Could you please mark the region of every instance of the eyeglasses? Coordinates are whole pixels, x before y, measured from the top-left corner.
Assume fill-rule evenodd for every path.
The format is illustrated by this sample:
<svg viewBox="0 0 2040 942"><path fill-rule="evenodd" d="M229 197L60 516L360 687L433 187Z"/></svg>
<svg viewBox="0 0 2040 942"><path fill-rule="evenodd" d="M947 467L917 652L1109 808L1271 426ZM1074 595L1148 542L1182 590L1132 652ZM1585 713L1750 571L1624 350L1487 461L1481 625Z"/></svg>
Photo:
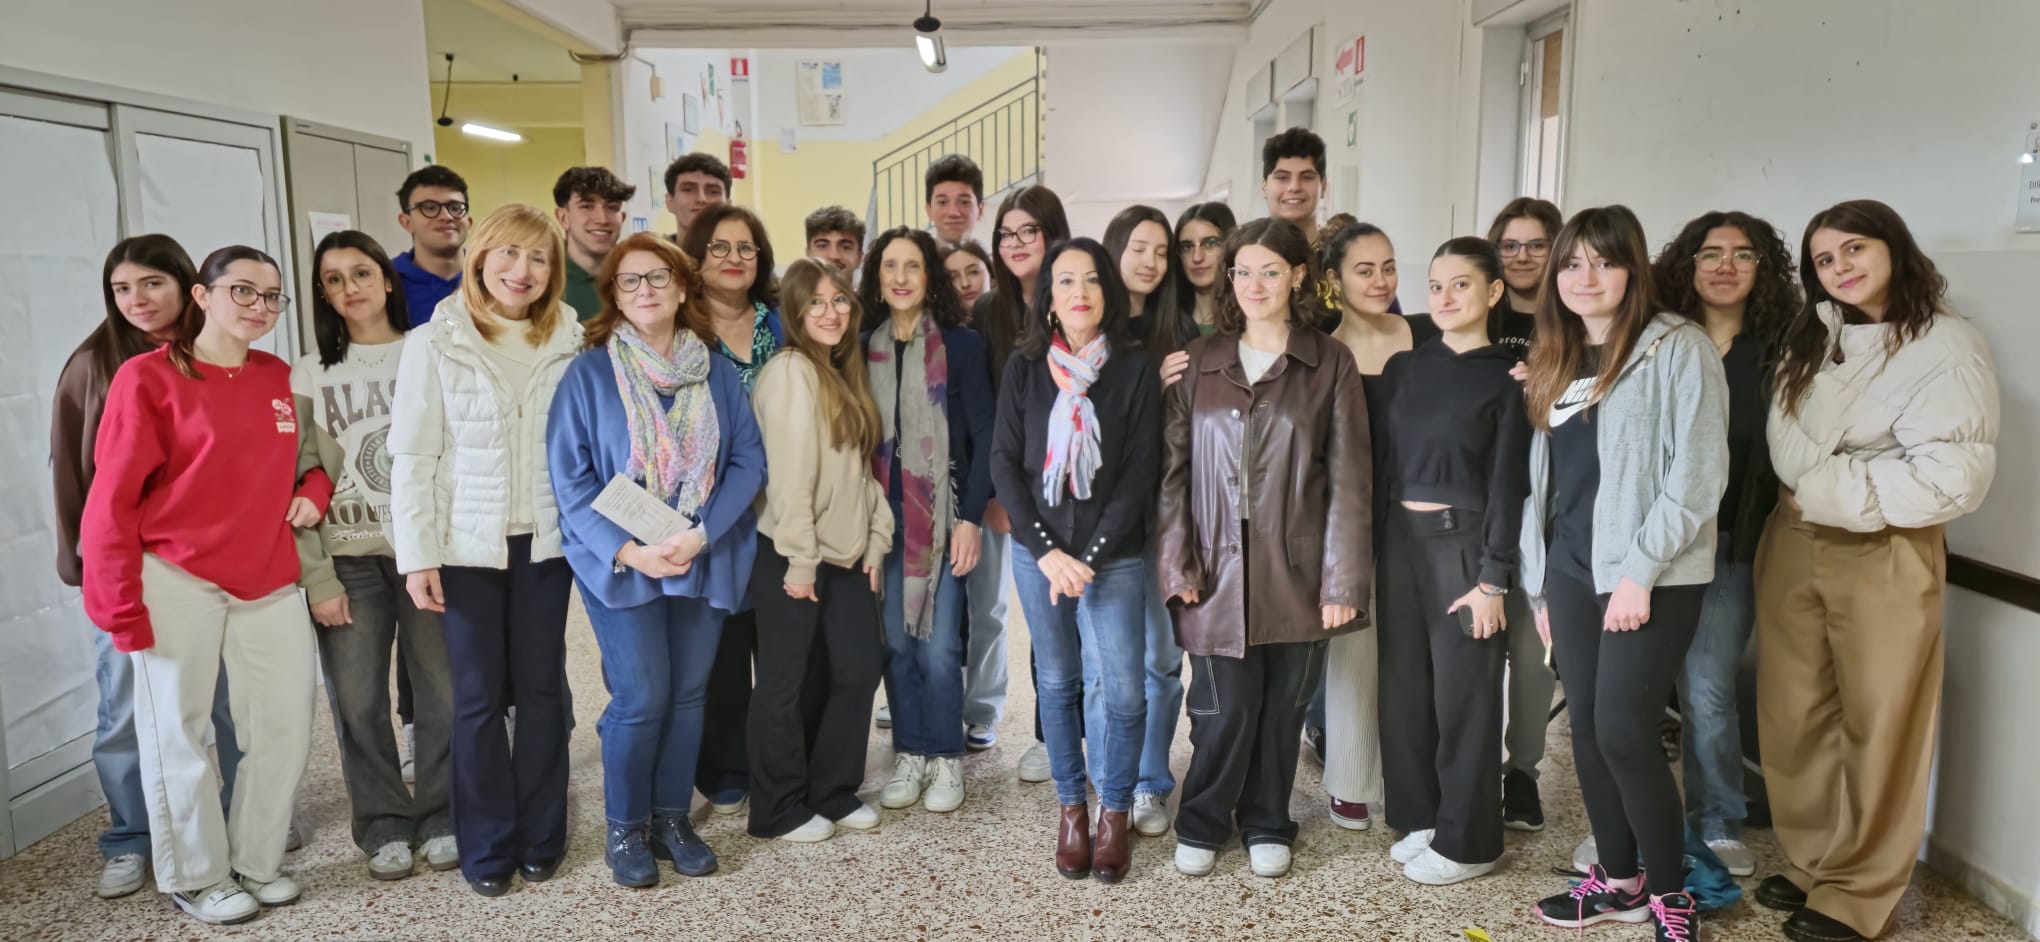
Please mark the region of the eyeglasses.
<svg viewBox="0 0 2040 942"><path fill-rule="evenodd" d="M1540 257L1547 256L1550 251L1550 244L1549 240L1538 239L1529 241L1507 240L1500 242L1498 247L1501 257L1514 257L1526 251L1533 257Z"/></svg>
<svg viewBox="0 0 2040 942"><path fill-rule="evenodd" d="M1189 255L1194 251L1213 252L1219 250L1223 245L1223 238L1214 236L1195 241L1183 240L1178 242L1177 247L1180 254Z"/></svg>
<svg viewBox="0 0 2040 942"><path fill-rule="evenodd" d="M1043 229L1037 224L1026 224L1016 230L1002 228L995 230L995 243L1011 240L1020 245L1027 245L1035 243L1040 237Z"/></svg>
<svg viewBox="0 0 2040 942"><path fill-rule="evenodd" d="M727 258L733 250L741 260L749 261L757 258L761 248L752 242L741 242L734 245L728 241L717 240L707 243L706 250L708 254L717 258Z"/></svg>
<svg viewBox="0 0 2040 942"><path fill-rule="evenodd" d="M1291 270L1266 269L1257 273L1250 269L1242 268L1228 269L1227 276L1237 285L1242 285L1255 281L1265 285L1277 284L1290 276Z"/></svg>
<svg viewBox="0 0 2040 942"><path fill-rule="evenodd" d="M208 286L211 290L227 289L233 302L245 308L254 308L258 301L272 313L281 313L288 309L291 299L279 291L260 292L254 286L243 283L236 283L230 285L216 284Z"/></svg>
<svg viewBox="0 0 2040 942"><path fill-rule="evenodd" d="M806 307L805 316L818 316L833 307L836 312L847 315L853 311L853 302L851 298L845 295L838 294L832 298L814 297L810 299Z"/></svg>
<svg viewBox="0 0 2040 942"><path fill-rule="evenodd" d="M1719 269L1726 260L1734 269L1753 269L1758 265L1759 256L1756 250L1746 248L1726 251L1718 249L1704 249L1693 257L1702 268Z"/></svg>
<svg viewBox="0 0 2040 942"><path fill-rule="evenodd" d="M612 279L612 283L617 290L625 294L635 294L643 284L648 284L655 289L665 289L673 283L674 273L671 268L660 268L644 273L619 273Z"/></svg>
<svg viewBox="0 0 2040 942"><path fill-rule="evenodd" d="M456 201L441 202L428 200L412 204L407 211L418 213L428 218L438 218L443 210L450 218L457 219L464 218L468 212L468 203Z"/></svg>

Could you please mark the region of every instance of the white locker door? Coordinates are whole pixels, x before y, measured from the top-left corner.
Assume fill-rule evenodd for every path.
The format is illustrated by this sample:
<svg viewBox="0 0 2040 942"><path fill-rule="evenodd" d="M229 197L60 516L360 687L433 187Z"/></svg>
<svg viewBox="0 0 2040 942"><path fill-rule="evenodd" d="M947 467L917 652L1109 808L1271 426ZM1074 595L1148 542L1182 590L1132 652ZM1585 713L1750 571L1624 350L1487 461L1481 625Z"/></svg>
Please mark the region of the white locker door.
<svg viewBox="0 0 2040 942"><path fill-rule="evenodd" d="M119 197L104 106L0 91L0 203L9 209L0 215L0 439L11 446L0 450L0 602L0 759L0 857L89 811L98 798L96 788L46 789L45 785L88 764L98 702L92 633L76 590L62 586L55 573L55 528L48 445L56 378L72 351L105 316L100 268L120 234Z"/></svg>

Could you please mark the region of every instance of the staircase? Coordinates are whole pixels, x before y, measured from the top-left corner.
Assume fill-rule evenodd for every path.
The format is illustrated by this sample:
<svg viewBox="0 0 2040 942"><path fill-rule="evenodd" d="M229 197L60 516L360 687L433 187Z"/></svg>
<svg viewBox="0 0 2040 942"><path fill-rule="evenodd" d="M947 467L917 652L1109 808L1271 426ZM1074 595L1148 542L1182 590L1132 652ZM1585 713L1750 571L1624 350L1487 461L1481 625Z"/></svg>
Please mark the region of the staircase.
<svg viewBox="0 0 2040 942"><path fill-rule="evenodd" d="M1039 180L1043 150L1040 67L1037 49L1037 67L1031 77L997 93L874 160L872 193L865 220L872 235L897 226L919 227L925 223L925 173L929 165L949 154L963 154L976 162L983 173L987 203L1009 189Z"/></svg>

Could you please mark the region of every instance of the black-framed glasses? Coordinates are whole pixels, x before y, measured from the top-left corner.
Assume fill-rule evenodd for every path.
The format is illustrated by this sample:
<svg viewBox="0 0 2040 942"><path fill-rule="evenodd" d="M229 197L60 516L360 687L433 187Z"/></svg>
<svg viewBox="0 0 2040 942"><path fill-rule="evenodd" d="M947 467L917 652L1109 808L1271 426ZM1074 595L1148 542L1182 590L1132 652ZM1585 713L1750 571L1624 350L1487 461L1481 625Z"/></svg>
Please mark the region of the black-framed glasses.
<svg viewBox="0 0 2040 942"><path fill-rule="evenodd" d="M463 219L468 213L468 204L460 201L450 201L444 202L428 200L412 204L408 211L420 214L428 218L438 218L443 211L452 219Z"/></svg>
<svg viewBox="0 0 2040 942"><path fill-rule="evenodd" d="M1498 247L1500 255L1504 257L1514 257L1527 251L1531 257L1543 257L1549 255L1551 244L1549 240L1539 239L1530 241L1505 240L1499 243Z"/></svg>
<svg viewBox="0 0 2040 942"><path fill-rule="evenodd" d="M1177 242L1177 248L1180 254L1187 255L1199 250L1208 253L1218 251L1223 245L1223 237L1212 236L1197 240L1181 240Z"/></svg>
<svg viewBox="0 0 2040 942"><path fill-rule="evenodd" d="M1015 229L1002 228L995 230L995 242L1001 243L1011 240L1020 245L1031 245L1040 239L1042 232L1041 226L1030 223Z"/></svg>
<svg viewBox="0 0 2040 942"><path fill-rule="evenodd" d="M263 292L248 284L242 283L216 284L207 286L213 290L226 289L234 302L242 307L254 308L258 302L270 312L281 313L288 309L291 299L280 291L274 290Z"/></svg>
<svg viewBox="0 0 2040 942"><path fill-rule="evenodd" d="M674 271L670 268L660 268L642 273L620 272L612 279L612 283L617 290L625 294L635 294L645 283L656 289L665 289L673 283Z"/></svg>
<svg viewBox="0 0 2040 942"><path fill-rule="evenodd" d="M1735 269L1753 269L1758 265L1760 257L1754 249L1743 248L1730 251L1719 249L1704 249L1696 254L1693 259L1704 269L1718 269L1726 261L1730 262Z"/></svg>
<svg viewBox="0 0 2040 942"><path fill-rule="evenodd" d="M741 260L749 261L757 258L761 248L754 243L746 241L734 244L724 240L717 240L707 243L706 250L708 254L717 258L727 258L733 250Z"/></svg>

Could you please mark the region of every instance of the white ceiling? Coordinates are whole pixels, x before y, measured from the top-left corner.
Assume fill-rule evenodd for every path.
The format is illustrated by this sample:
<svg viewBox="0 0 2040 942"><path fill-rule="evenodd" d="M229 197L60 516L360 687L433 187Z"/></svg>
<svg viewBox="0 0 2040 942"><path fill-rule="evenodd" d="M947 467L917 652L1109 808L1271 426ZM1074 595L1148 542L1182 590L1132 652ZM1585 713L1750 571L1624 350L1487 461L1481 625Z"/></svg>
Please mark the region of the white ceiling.
<svg viewBox="0 0 2040 942"><path fill-rule="evenodd" d="M434 82L444 81L447 67L445 53L455 53L453 76L456 83L487 82L510 82L514 74L519 82L579 82L580 69L563 46L463 0L424 0L425 25L429 59L428 72Z"/></svg>
<svg viewBox="0 0 2040 942"><path fill-rule="evenodd" d="M1254 0L933 0L933 13L947 29L1009 30L1090 28L1111 29L1150 29L1175 26L1238 25L1246 22L1257 4ZM623 28L659 30L866 27L904 27L923 12L924 0L612 0Z"/></svg>

